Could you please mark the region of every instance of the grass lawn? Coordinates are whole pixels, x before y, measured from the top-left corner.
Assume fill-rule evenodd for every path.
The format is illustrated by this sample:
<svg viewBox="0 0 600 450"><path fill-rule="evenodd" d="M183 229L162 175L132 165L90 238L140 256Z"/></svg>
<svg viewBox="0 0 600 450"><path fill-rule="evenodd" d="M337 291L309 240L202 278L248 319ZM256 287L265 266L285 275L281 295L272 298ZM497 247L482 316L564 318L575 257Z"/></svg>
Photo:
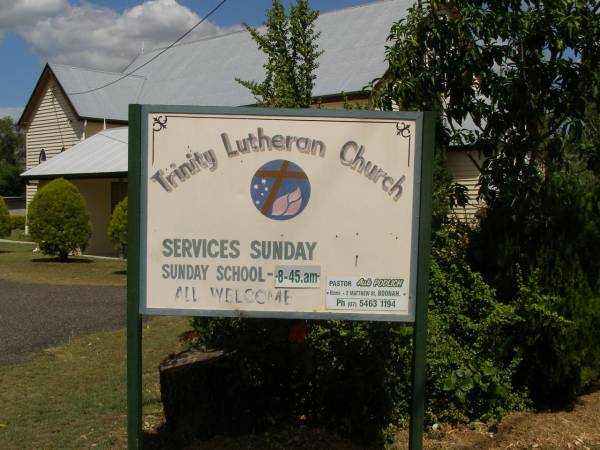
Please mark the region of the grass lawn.
<svg viewBox="0 0 600 450"><path fill-rule="evenodd" d="M35 355L31 361L24 364L0 366L0 449L34 449L127 448L126 416L126 335L124 329L114 332L105 332L74 338L67 344L45 350ZM57 262L54 258L38 253L32 253L33 245L0 243L0 279L18 282L46 284L118 286L126 286L126 261L77 257L66 263ZM145 322L143 332L143 375L144 423L155 424L163 420L157 367L165 357L180 350L178 336L190 328L186 318L161 317Z"/></svg>
<svg viewBox="0 0 600 450"><path fill-rule="evenodd" d="M71 343L41 352L29 363L12 366L0 366L0 449L78 449L82 448L119 449L127 447L126 413L126 346L125 329L116 332L100 333L74 339ZM145 323L143 333L143 377L144 423L154 424L162 420L159 380L157 366L169 354L179 349L178 336L190 327L186 318L160 317Z"/></svg>
<svg viewBox="0 0 600 450"><path fill-rule="evenodd" d="M58 262L55 258L39 253L33 253L33 244L22 244L0 243L0 279L17 282L52 284L126 286L126 262L119 260L100 259L87 257L72 257L68 263Z"/></svg>

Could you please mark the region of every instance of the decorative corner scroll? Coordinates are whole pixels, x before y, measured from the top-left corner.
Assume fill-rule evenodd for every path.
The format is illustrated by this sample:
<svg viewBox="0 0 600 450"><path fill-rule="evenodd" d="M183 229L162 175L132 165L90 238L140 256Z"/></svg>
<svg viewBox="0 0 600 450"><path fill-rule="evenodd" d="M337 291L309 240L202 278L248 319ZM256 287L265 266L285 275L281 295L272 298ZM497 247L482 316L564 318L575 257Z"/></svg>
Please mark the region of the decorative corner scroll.
<svg viewBox="0 0 600 450"><path fill-rule="evenodd" d="M411 148L411 144L412 132L411 123L403 122L398 122L396 125L397 135L408 139L408 166L410 167Z"/></svg>
<svg viewBox="0 0 600 450"><path fill-rule="evenodd" d="M167 128L167 117L165 116L157 116L153 118L153 130L154 132L158 132L162 130Z"/></svg>
<svg viewBox="0 0 600 450"><path fill-rule="evenodd" d="M405 138L410 138L411 136L411 124L409 123L404 122L400 122L396 124L397 131L397 135L399 135Z"/></svg>
<svg viewBox="0 0 600 450"><path fill-rule="evenodd" d="M153 118L152 131L153 129L152 138L152 164L154 164L155 156L154 141L154 137L156 133L162 130L167 128L167 124L168 116L159 115L161 116L154 116Z"/></svg>

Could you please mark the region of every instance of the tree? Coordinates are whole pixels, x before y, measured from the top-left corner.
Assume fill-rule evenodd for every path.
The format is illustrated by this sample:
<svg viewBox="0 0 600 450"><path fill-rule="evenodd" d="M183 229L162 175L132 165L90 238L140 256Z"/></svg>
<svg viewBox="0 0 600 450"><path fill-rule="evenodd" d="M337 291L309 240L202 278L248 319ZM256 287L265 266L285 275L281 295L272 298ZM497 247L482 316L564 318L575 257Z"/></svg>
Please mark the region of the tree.
<svg viewBox="0 0 600 450"><path fill-rule="evenodd" d="M9 211L2 197L0 197L0 237L4 237L9 235L11 231L11 221Z"/></svg>
<svg viewBox="0 0 600 450"><path fill-rule="evenodd" d="M317 58L323 53L318 48L316 41L321 33L315 31L315 22L318 16L318 11L310 9L308 0L299 0L291 6L289 16L286 15L285 10L280 0L272 0L272 7L267 13L267 19L265 23L266 30L263 35L255 28L245 25L245 27L266 57L265 70L265 78L261 83L254 81L246 81L236 78L238 82L250 90L256 99L258 106L290 108L301 107L306 108L310 106L312 98L312 90L316 77L315 72L318 66Z"/></svg>
<svg viewBox="0 0 600 450"><path fill-rule="evenodd" d="M245 391L260 388L269 395L268 408L270 415L285 409L291 418L306 415L308 423L343 427L357 439L368 442L376 438L385 439L399 422L407 419L411 348L411 329L401 324L342 321L303 321L196 318L192 321L200 346L225 350L232 371L240 370L235 376L240 382L234 389ZM503 411L522 406L523 396L511 386L512 367L494 358L497 331L511 318L511 310L497 301L491 288L463 262L467 251L454 242L455 250L445 243L451 240L440 238L444 256L438 257L433 269L432 316L437 331L430 334L437 344L430 347L429 377L432 394L428 407L430 418L443 420L495 418ZM311 93L301 94L293 87L299 84L293 77L287 44L285 15L280 3L275 0L268 16L266 35L254 38L267 55L266 78L263 83L242 83L253 91L260 106L307 107L310 103ZM451 203L461 203L463 197L444 167L444 153L438 153L435 163L436 181L434 215L437 230L447 218ZM446 383L449 374L459 374L453 385ZM300 77L312 88L312 75ZM255 417L265 417L261 411L255 411ZM475 362L467 359L477 352ZM316 52L316 45L306 46Z"/></svg>
<svg viewBox="0 0 600 450"><path fill-rule="evenodd" d="M84 199L74 185L65 179L60 178L52 181L38 191L29 205L28 218L28 225L31 238L36 242L44 253L51 255L57 255L60 261L66 261L69 254L78 251L84 251L91 237L92 230L89 216Z"/></svg>
<svg viewBox="0 0 600 450"><path fill-rule="evenodd" d="M127 258L127 248L128 206L128 200L126 196L122 201L117 204L113 213L108 229L108 237L113 243L115 248L123 257Z"/></svg>
<svg viewBox="0 0 600 450"><path fill-rule="evenodd" d="M471 241L471 261L493 286L502 301L513 306L524 321L505 340L524 357L516 378L539 400L571 397L592 377L600 374L598 361L599 291L600 262L593 256L600 249L598 147L592 136L597 127L597 100L600 93L600 2L568 0L557 2L502 0L495 2L458 0L451 2L428 0L416 3L406 18L393 25L386 54L390 69L378 85L376 104L384 108L434 110L441 113L444 145L472 146L487 155L480 177L480 195L487 203L487 212Z"/></svg>
<svg viewBox="0 0 600 450"><path fill-rule="evenodd" d="M24 165L24 138L10 117L0 118L0 195L9 196L22 194L24 187L24 182L20 179L19 174L23 171Z"/></svg>

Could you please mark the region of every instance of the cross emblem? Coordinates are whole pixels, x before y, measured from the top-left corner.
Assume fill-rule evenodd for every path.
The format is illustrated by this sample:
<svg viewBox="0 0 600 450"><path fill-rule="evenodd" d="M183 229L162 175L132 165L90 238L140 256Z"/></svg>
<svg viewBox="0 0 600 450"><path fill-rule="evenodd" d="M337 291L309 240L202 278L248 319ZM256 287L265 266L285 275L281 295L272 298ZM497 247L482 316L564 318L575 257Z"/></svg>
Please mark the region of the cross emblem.
<svg viewBox="0 0 600 450"><path fill-rule="evenodd" d="M274 178L275 181L261 210L264 215L268 216L274 201L278 192L281 187L282 183L285 179L309 179L304 172L288 171L290 162L285 159L279 170L260 170L256 172L255 176L262 177Z"/></svg>
<svg viewBox="0 0 600 450"><path fill-rule="evenodd" d="M301 213L307 205L310 199L311 189L309 178L302 168L293 162L281 159L268 161L259 168L252 177L250 191L252 202L258 211L264 216L272 220L289 220Z"/></svg>

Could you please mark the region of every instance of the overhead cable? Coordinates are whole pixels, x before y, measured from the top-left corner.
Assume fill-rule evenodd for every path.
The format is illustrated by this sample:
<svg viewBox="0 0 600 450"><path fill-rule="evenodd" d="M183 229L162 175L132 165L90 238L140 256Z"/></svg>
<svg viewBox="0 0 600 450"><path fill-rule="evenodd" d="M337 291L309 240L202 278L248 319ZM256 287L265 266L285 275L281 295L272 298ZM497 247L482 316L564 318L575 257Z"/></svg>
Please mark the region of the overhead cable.
<svg viewBox="0 0 600 450"><path fill-rule="evenodd" d="M218 4L207 14L203 18L171 44L158 53L143 64L137 67L131 71L110 82L98 87L84 91L67 93L67 95L79 95L94 92L100 90L117 83L118 82L133 74L150 63L155 60L190 34L195 29L200 25L222 6L228 0L223 0Z"/></svg>

